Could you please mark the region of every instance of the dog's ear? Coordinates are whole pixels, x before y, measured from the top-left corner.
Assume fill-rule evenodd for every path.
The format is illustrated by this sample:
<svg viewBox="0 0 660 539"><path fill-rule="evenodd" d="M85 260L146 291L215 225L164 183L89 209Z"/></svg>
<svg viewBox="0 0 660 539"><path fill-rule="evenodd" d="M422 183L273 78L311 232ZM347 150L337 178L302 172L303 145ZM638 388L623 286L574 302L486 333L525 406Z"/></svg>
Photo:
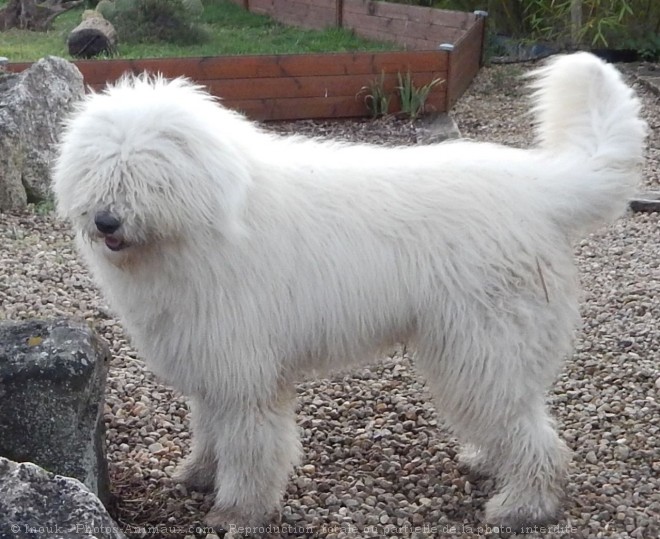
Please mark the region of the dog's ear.
<svg viewBox="0 0 660 539"><path fill-rule="evenodd" d="M241 148L224 149L216 154L214 161L209 162L209 174L213 183L213 202L217 212L216 227L220 229L227 239L234 240L243 235L245 230L243 225L248 198L252 182L251 172L242 152Z"/></svg>
<svg viewBox="0 0 660 539"><path fill-rule="evenodd" d="M151 129L155 136L149 151L157 153L160 161L158 167L160 176L168 179L168 188L172 191L167 203L189 227L212 226L228 237L233 237L240 232L247 195L251 181L250 155L254 149L256 127L242 116L223 107L201 87L195 85L184 79L166 80L150 81L151 88L150 99L141 111L147 117L145 110L149 110L149 124L141 129Z"/></svg>
<svg viewBox="0 0 660 539"><path fill-rule="evenodd" d="M169 161L169 175L174 175L171 180L171 185L180 192L172 195L185 207L191 223L211 227L219 231L228 239L234 239L240 236L244 230L242 225L248 192L252 181L248 157L245 150L231 136L224 136L223 129L213 129L205 122L194 122L189 120L186 126L176 122L168 125L167 131L160 134L161 140L167 143L171 151L164 155ZM223 122L230 134L232 128Z"/></svg>

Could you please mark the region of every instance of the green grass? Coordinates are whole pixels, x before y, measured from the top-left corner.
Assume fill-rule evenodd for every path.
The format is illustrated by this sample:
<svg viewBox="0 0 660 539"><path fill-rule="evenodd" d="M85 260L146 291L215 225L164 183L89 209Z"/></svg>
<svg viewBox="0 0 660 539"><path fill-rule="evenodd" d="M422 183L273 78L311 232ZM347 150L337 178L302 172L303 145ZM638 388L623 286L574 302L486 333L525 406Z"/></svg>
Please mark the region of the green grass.
<svg viewBox="0 0 660 539"><path fill-rule="evenodd" d="M267 17L253 14L226 0L204 0L205 9L202 20L210 35L208 42L198 45L182 46L165 43L133 44L119 43L118 58L129 58L207 56L249 54L278 54L293 53L396 50L396 45L365 40L344 29L331 29L316 31L284 26ZM66 47L66 39L70 31L81 21L81 8L63 14L56 18L51 30L45 33L14 30L0 32L0 56L8 57L10 61L33 61L47 55L55 55L70 59ZM0 0L1 7L7 0Z"/></svg>

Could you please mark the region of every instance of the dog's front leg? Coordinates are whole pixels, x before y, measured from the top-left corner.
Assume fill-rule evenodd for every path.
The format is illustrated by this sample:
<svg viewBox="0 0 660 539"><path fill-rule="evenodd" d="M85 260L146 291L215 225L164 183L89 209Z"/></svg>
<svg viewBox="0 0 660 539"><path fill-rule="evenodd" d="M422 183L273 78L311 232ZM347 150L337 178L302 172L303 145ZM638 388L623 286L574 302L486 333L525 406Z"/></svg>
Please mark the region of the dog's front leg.
<svg viewBox="0 0 660 539"><path fill-rule="evenodd" d="M215 452L217 459L215 482L215 504L205 519L208 525L229 529L232 524L239 526L258 526L264 524L269 517L279 509L289 475L300 456L300 445L295 418L295 391L291 389L278 394L276 398L268 401L255 400L251 402L236 401L236 405L224 409L215 428Z"/></svg>
<svg viewBox="0 0 660 539"><path fill-rule="evenodd" d="M215 424L219 421L218 409L200 397L194 396L189 399L189 405L191 413L192 441L192 446L190 454L177 468L174 475L174 480L182 483L188 487L200 490L209 490L213 488L217 463L215 456L216 430Z"/></svg>

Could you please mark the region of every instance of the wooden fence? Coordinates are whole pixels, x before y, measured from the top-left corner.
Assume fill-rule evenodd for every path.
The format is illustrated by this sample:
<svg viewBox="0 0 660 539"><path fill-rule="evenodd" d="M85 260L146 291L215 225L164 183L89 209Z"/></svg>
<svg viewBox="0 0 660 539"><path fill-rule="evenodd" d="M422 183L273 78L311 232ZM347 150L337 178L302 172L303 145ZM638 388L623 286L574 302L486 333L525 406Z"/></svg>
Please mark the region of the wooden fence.
<svg viewBox="0 0 660 539"><path fill-rule="evenodd" d="M75 62L91 89L99 90L125 73L158 72L167 77L185 76L207 87L212 94L221 98L226 106L243 112L253 119L266 120L355 117L368 115L363 88L383 73L386 91L394 94L398 74L410 72L414 84L419 87L438 77L444 82L434 88L427 101L428 109L440 112L449 110L467 87L481 66L485 18L473 14L358 0L232 0L256 12L267 13L282 21L317 27L341 24L365 36L381 39L394 36L409 50L397 52L355 53L336 53L121 60L83 60ZM9 63L8 70L18 72L28 67L30 63ZM450 44L443 50L438 50L438 43Z"/></svg>
<svg viewBox="0 0 660 539"><path fill-rule="evenodd" d="M475 15L471 13L454 11L368 0L230 0L252 12L267 15L285 24L317 29L332 27L343 27L354 31L357 35L378 40L397 43L407 49L422 50L433 50L443 43L455 43L474 23Z"/></svg>

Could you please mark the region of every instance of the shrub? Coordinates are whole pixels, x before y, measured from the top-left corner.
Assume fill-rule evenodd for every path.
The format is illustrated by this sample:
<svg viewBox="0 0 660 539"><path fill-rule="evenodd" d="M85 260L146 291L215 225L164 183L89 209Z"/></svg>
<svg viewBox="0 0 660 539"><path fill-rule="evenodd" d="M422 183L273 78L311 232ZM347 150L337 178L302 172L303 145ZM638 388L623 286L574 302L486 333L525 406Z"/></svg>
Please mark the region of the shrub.
<svg viewBox="0 0 660 539"><path fill-rule="evenodd" d="M582 27L577 31L578 45L585 48L605 48L622 49L631 48L638 51L642 56L651 59L660 57L660 2L656 0L581 0ZM562 45L573 45L571 33L571 0L387 0L403 3L466 11L485 10L489 12L488 26L489 31L523 40L552 42Z"/></svg>
<svg viewBox="0 0 660 539"><path fill-rule="evenodd" d="M96 4L96 9L106 20L110 20L110 18L114 16L115 8L115 4L114 0L101 0Z"/></svg>
<svg viewBox="0 0 660 539"><path fill-rule="evenodd" d="M209 37L199 21L203 8L199 0L119 0L113 1L101 0L97 8L114 26L117 31L120 42L133 43L165 42L183 45L189 45L203 42Z"/></svg>

